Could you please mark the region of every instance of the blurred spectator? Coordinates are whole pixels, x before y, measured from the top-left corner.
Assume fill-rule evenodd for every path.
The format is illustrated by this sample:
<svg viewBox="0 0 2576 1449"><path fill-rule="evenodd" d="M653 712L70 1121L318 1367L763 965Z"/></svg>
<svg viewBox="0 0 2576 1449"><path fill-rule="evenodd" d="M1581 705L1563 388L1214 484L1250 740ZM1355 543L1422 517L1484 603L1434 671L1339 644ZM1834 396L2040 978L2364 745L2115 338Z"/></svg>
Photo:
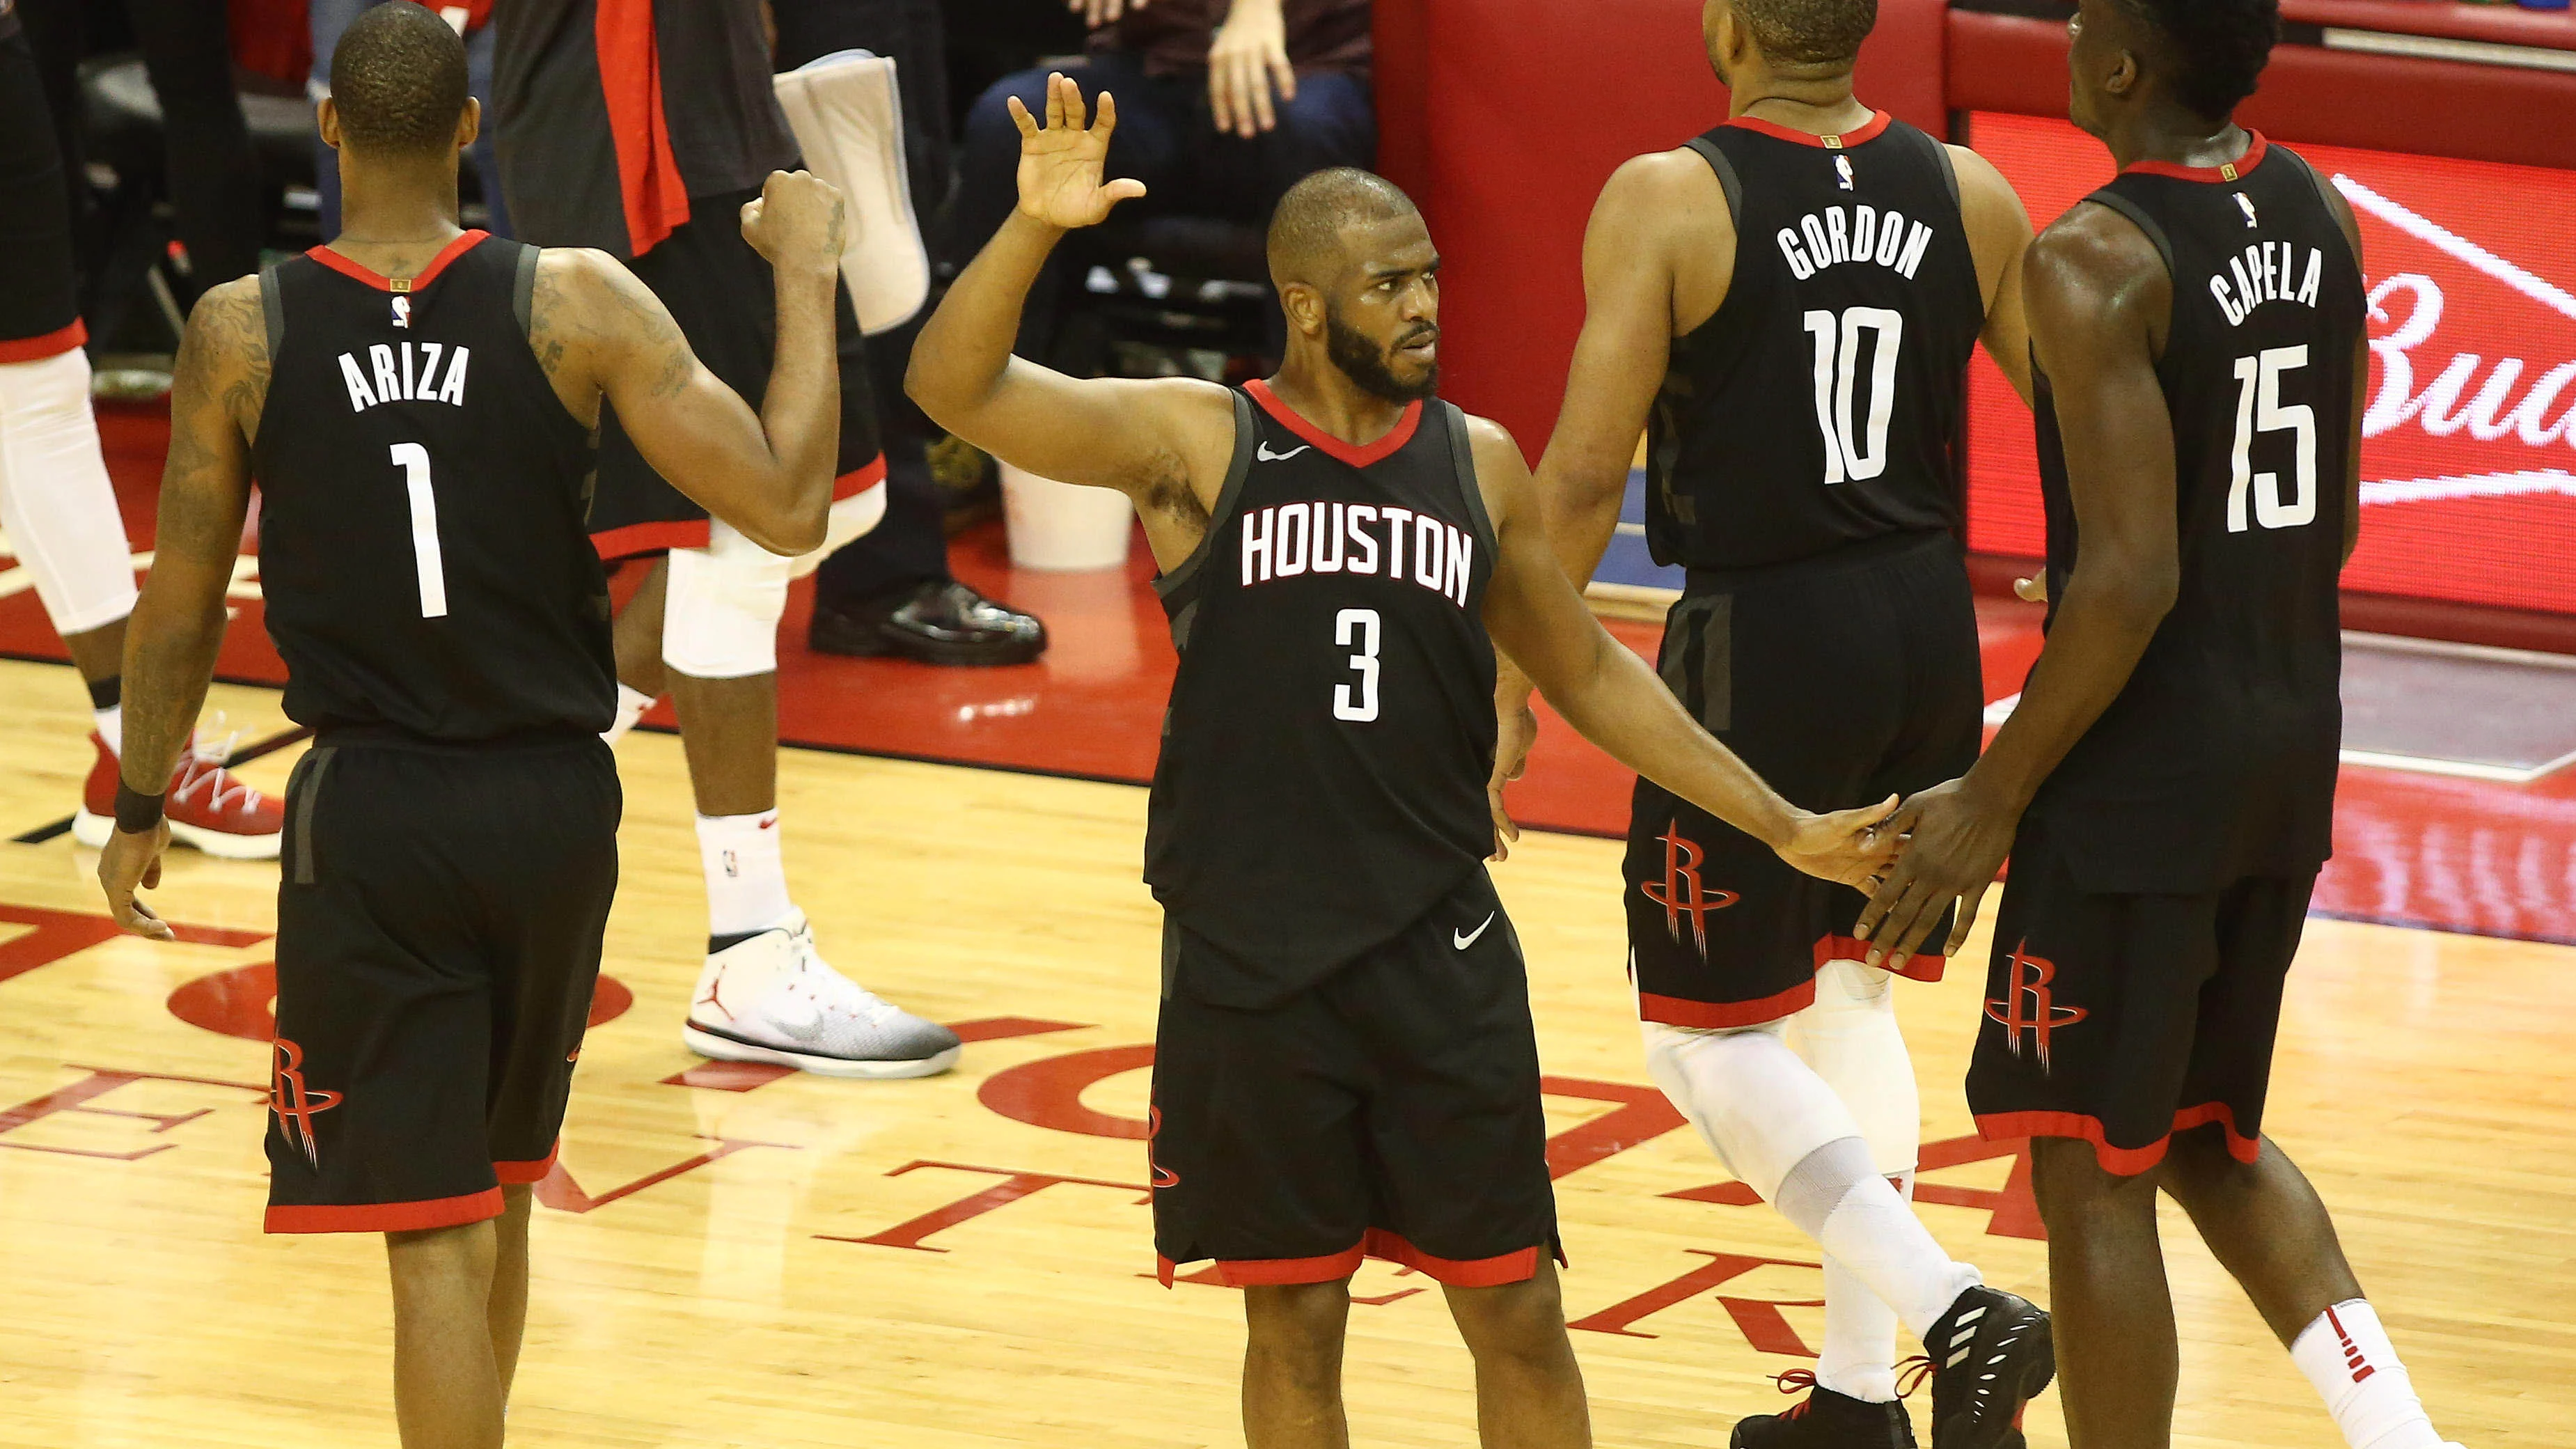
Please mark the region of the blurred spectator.
<svg viewBox="0 0 2576 1449"><path fill-rule="evenodd" d="M1261 226L1285 190L1311 171L1339 165L1370 166L1376 149L1369 0L1077 0L1094 25L1087 59L1066 72L1089 94L1105 89L1116 96L1118 125L1107 163L1109 176L1142 179L1149 192L1133 209L1205 215ZM1019 137L1006 103L1014 95L1035 114L1043 114L1046 71L1032 68L1003 78L976 100L965 121L958 190L945 239L950 260L960 266L994 233L1015 205Z"/></svg>
<svg viewBox="0 0 2576 1449"><path fill-rule="evenodd" d="M953 577L948 559L945 497L932 476L926 445L936 432L902 392L901 384L919 319L866 343L886 458L887 514L873 531L836 552L819 569L808 646L822 653L860 656L895 655L930 664L987 665L1023 663L1038 657L1047 639L1040 621L985 598ZM778 68L791 69L836 50L864 49L895 58L903 105L907 163L916 211L927 225L947 191L950 169L943 21L939 0L772 0Z"/></svg>
<svg viewBox="0 0 2576 1449"><path fill-rule="evenodd" d="M133 35L161 108L166 159L164 178L190 264L187 302L205 289L256 270L269 216L248 131L234 86L227 9L219 0L124 0ZM82 100L75 68L90 50L87 0L21 0L25 32L36 53L46 98L65 157L78 256L95 258L101 250L87 182L82 140Z"/></svg>
<svg viewBox="0 0 2576 1449"><path fill-rule="evenodd" d="M483 129L471 153L488 219L485 229L499 236L512 236L496 160L496 126L491 110L495 33L487 23L491 0L468 4L427 0L466 40L470 92L484 107ZM308 0L312 63L305 90L316 104L329 95L330 64L340 35L361 12L387 0ZM339 178L334 153L320 142L318 132L313 139L319 235L326 243L340 232Z"/></svg>

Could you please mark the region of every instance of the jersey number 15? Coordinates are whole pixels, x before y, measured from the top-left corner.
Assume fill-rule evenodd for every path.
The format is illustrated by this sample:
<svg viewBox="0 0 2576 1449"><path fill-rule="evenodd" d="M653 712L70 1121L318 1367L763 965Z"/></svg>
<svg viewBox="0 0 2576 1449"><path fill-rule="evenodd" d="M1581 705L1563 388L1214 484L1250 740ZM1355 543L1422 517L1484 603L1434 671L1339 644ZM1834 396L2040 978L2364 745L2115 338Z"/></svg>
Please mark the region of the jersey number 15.
<svg viewBox="0 0 2576 1449"><path fill-rule="evenodd" d="M2311 359L2308 346L2271 349L2235 360L2234 375L2240 385L2226 526L2231 533L2248 531L2248 489L2253 493L2253 521L2265 529L2284 529L2313 523L2318 507L2318 435L2313 410L2304 404L2283 405L2280 398L2282 374L2305 368ZM2252 448L2256 434L2283 431L2295 434L2295 496L2283 500L2279 473L2252 471Z"/></svg>

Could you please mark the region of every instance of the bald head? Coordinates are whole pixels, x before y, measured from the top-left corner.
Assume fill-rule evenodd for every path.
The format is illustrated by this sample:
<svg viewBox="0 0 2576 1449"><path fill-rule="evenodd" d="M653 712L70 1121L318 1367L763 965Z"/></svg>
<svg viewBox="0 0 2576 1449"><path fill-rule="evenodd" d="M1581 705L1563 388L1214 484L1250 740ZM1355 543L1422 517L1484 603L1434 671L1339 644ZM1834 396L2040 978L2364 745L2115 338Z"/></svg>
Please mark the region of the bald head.
<svg viewBox="0 0 2576 1449"><path fill-rule="evenodd" d="M1346 228L1361 228L1418 214L1414 204L1399 188L1382 177L1356 168L1338 167L1312 173L1291 187L1276 206L1267 235L1267 259L1274 285L1284 291L1293 282L1330 290L1353 258L1344 234Z"/></svg>
<svg viewBox="0 0 2576 1449"><path fill-rule="evenodd" d="M462 41L447 22L420 4L381 4L364 11L344 32L332 56L330 79L341 144L376 155L431 155L456 149L460 119L468 103L467 65Z"/></svg>

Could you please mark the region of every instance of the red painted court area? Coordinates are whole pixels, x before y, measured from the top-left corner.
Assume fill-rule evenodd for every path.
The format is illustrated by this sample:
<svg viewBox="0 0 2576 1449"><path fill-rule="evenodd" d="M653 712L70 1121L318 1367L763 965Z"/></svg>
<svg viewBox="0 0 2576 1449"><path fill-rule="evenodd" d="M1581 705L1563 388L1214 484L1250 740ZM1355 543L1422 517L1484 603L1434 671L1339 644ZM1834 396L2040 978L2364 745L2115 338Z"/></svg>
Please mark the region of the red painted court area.
<svg viewBox="0 0 2576 1449"><path fill-rule="evenodd" d="M791 745L1138 783L1150 778L1175 656L1148 581L1152 566L1139 537L1124 573L1052 574L1012 569L997 523L955 539L952 560L961 579L1046 619L1053 643L1040 663L1000 669L953 669L812 655L803 643L812 585L797 584L781 638L781 735ZM2315 909L2333 916L2517 938L2576 942L2576 767L2522 786L2348 765L2341 776L2334 861L2326 868ZM1528 776L1512 794L1516 816L1529 827L1602 835L1623 833L1632 776L1542 710L1542 736ZM153 496L168 429L161 409L101 405L102 437L138 551L149 547ZM1981 603L1985 695L1991 701L2017 692L2040 646L2039 609L2007 598ZM231 680L278 684L284 672L260 625L260 604L242 599L218 668ZM0 599L0 654L55 659L64 657L31 591ZM1659 632L1652 625L1612 622L1613 633L1650 658ZM672 725L667 705L647 717L648 724Z"/></svg>

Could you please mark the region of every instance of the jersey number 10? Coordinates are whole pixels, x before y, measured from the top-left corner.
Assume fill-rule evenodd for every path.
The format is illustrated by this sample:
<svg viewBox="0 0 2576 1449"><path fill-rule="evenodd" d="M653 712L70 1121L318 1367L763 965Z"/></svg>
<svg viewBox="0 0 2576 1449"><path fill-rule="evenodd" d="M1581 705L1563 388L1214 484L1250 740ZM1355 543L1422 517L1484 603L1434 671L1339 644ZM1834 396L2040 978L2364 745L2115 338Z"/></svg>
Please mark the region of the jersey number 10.
<svg viewBox="0 0 2576 1449"><path fill-rule="evenodd" d="M422 618L441 618L448 613L429 454L423 444L399 443L390 446L390 462L404 470Z"/></svg>
<svg viewBox="0 0 2576 1449"><path fill-rule="evenodd" d="M1874 479L1884 473L1888 464L1887 447L1895 395L1897 365L1904 329L1904 314L1884 308L1854 307L1839 315L1821 309L1804 313L1804 323L1813 340L1815 408L1825 448L1825 485ZM1860 412L1856 395L1865 333L1877 334L1870 352L1869 396L1865 415Z"/></svg>
<svg viewBox="0 0 2576 1449"><path fill-rule="evenodd" d="M2231 533L2248 531L2248 489L2254 494L2253 520L2265 529L2286 529L2314 522L2318 503L2317 429L2312 408L2302 404L2284 406L2280 399L2282 374L2309 366L2309 348L2303 345L2269 350L2235 360L2234 375L2240 384L2227 527ZM2278 472L2253 472L2251 456L2256 433L2287 431L2295 433L2295 497L2284 503Z"/></svg>

